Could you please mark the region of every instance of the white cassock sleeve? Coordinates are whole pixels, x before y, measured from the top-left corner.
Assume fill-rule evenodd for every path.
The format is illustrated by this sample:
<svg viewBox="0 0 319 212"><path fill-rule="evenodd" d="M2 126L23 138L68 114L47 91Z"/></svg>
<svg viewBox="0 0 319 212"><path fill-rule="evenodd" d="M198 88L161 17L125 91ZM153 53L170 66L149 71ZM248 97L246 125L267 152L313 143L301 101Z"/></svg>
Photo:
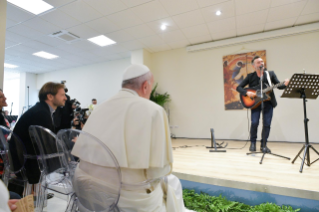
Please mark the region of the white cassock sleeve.
<svg viewBox="0 0 319 212"><path fill-rule="evenodd" d="M9 193L6 187L2 181L1 179L0 181L0 212L11 212L11 211L8 205L9 195Z"/></svg>

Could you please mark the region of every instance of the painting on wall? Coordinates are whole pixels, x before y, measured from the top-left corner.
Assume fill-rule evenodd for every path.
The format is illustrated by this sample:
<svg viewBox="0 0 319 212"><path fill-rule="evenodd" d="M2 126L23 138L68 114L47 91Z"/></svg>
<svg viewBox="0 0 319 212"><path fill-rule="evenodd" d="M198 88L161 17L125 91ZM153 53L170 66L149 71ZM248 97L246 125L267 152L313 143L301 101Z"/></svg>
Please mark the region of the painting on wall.
<svg viewBox="0 0 319 212"><path fill-rule="evenodd" d="M228 55L223 57L223 62L224 84L224 98L225 110L241 110L245 108L241 104L239 94L236 90L237 86L243 81L248 74L254 72L254 69L251 63L252 59L257 55L261 57L264 61L266 68L267 66L266 53L265 49L260 51L251 52L232 55Z"/></svg>

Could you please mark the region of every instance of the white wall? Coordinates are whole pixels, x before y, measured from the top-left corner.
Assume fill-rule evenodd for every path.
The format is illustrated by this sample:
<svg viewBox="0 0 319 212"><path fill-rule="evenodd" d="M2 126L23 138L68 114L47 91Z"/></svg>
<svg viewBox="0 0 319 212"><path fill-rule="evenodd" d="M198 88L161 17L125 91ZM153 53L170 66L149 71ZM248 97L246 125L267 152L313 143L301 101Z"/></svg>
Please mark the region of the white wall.
<svg viewBox="0 0 319 212"><path fill-rule="evenodd" d="M259 50L266 50L267 56L267 66L269 70L275 70L280 81L290 77L295 73L301 73L304 67L308 73L319 73L319 32L295 36L217 49L191 53L186 52L185 48L152 54L152 70L154 74L155 80L159 84L158 89L159 92L168 92L171 96L170 110L171 114L171 125L178 125L172 131L178 137L209 138L210 134L209 129L214 127L216 138L225 139L247 139L249 134L248 131L247 114L246 110L238 111L224 111L224 97L223 76L222 57L226 55L248 52ZM303 103L301 99L288 99L280 98L282 91L275 89L275 93L278 105L275 109L271 127L271 131L269 140L278 141L304 141L303 108ZM309 120L309 132L310 140L314 142L319 142L319 99L315 100L309 100L307 104L307 109Z"/></svg>
<svg viewBox="0 0 319 212"><path fill-rule="evenodd" d="M70 95L71 99L75 98L81 103L81 107L85 108L90 104L92 98L97 98L98 104L108 99L112 96L116 94L121 88L122 75L124 71L131 63L130 58L126 59L118 60L95 64L90 65L86 66L63 70L46 73L38 75L37 80L37 88L39 91L43 84L49 81L59 82L62 80L67 80L66 85L68 89L68 95Z"/></svg>

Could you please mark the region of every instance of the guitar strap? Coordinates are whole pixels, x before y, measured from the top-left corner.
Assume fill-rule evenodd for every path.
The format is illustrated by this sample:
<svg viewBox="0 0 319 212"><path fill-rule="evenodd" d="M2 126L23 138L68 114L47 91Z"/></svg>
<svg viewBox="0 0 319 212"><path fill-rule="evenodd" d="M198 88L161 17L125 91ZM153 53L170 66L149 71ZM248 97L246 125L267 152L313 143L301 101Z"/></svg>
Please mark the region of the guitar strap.
<svg viewBox="0 0 319 212"><path fill-rule="evenodd" d="M270 78L270 73L269 75L268 71L265 71L267 75L267 79L270 87L271 85L272 87L272 84Z"/></svg>

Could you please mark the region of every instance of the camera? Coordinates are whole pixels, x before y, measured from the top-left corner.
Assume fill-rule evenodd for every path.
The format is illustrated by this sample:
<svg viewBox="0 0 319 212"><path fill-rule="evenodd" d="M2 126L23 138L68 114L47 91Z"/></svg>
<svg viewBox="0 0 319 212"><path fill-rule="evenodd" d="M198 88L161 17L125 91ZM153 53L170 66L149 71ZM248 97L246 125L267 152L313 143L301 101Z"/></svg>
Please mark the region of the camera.
<svg viewBox="0 0 319 212"><path fill-rule="evenodd" d="M86 115L86 111L90 110L87 108L81 108L81 103L79 102L75 99L74 99L70 101L72 102L72 108L74 108L74 118L77 118L79 122L79 124L75 125L72 120L72 125L76 127L76 129L81 129L81 123L84 124L85 124L85 123L87 119Z"/></svg>

